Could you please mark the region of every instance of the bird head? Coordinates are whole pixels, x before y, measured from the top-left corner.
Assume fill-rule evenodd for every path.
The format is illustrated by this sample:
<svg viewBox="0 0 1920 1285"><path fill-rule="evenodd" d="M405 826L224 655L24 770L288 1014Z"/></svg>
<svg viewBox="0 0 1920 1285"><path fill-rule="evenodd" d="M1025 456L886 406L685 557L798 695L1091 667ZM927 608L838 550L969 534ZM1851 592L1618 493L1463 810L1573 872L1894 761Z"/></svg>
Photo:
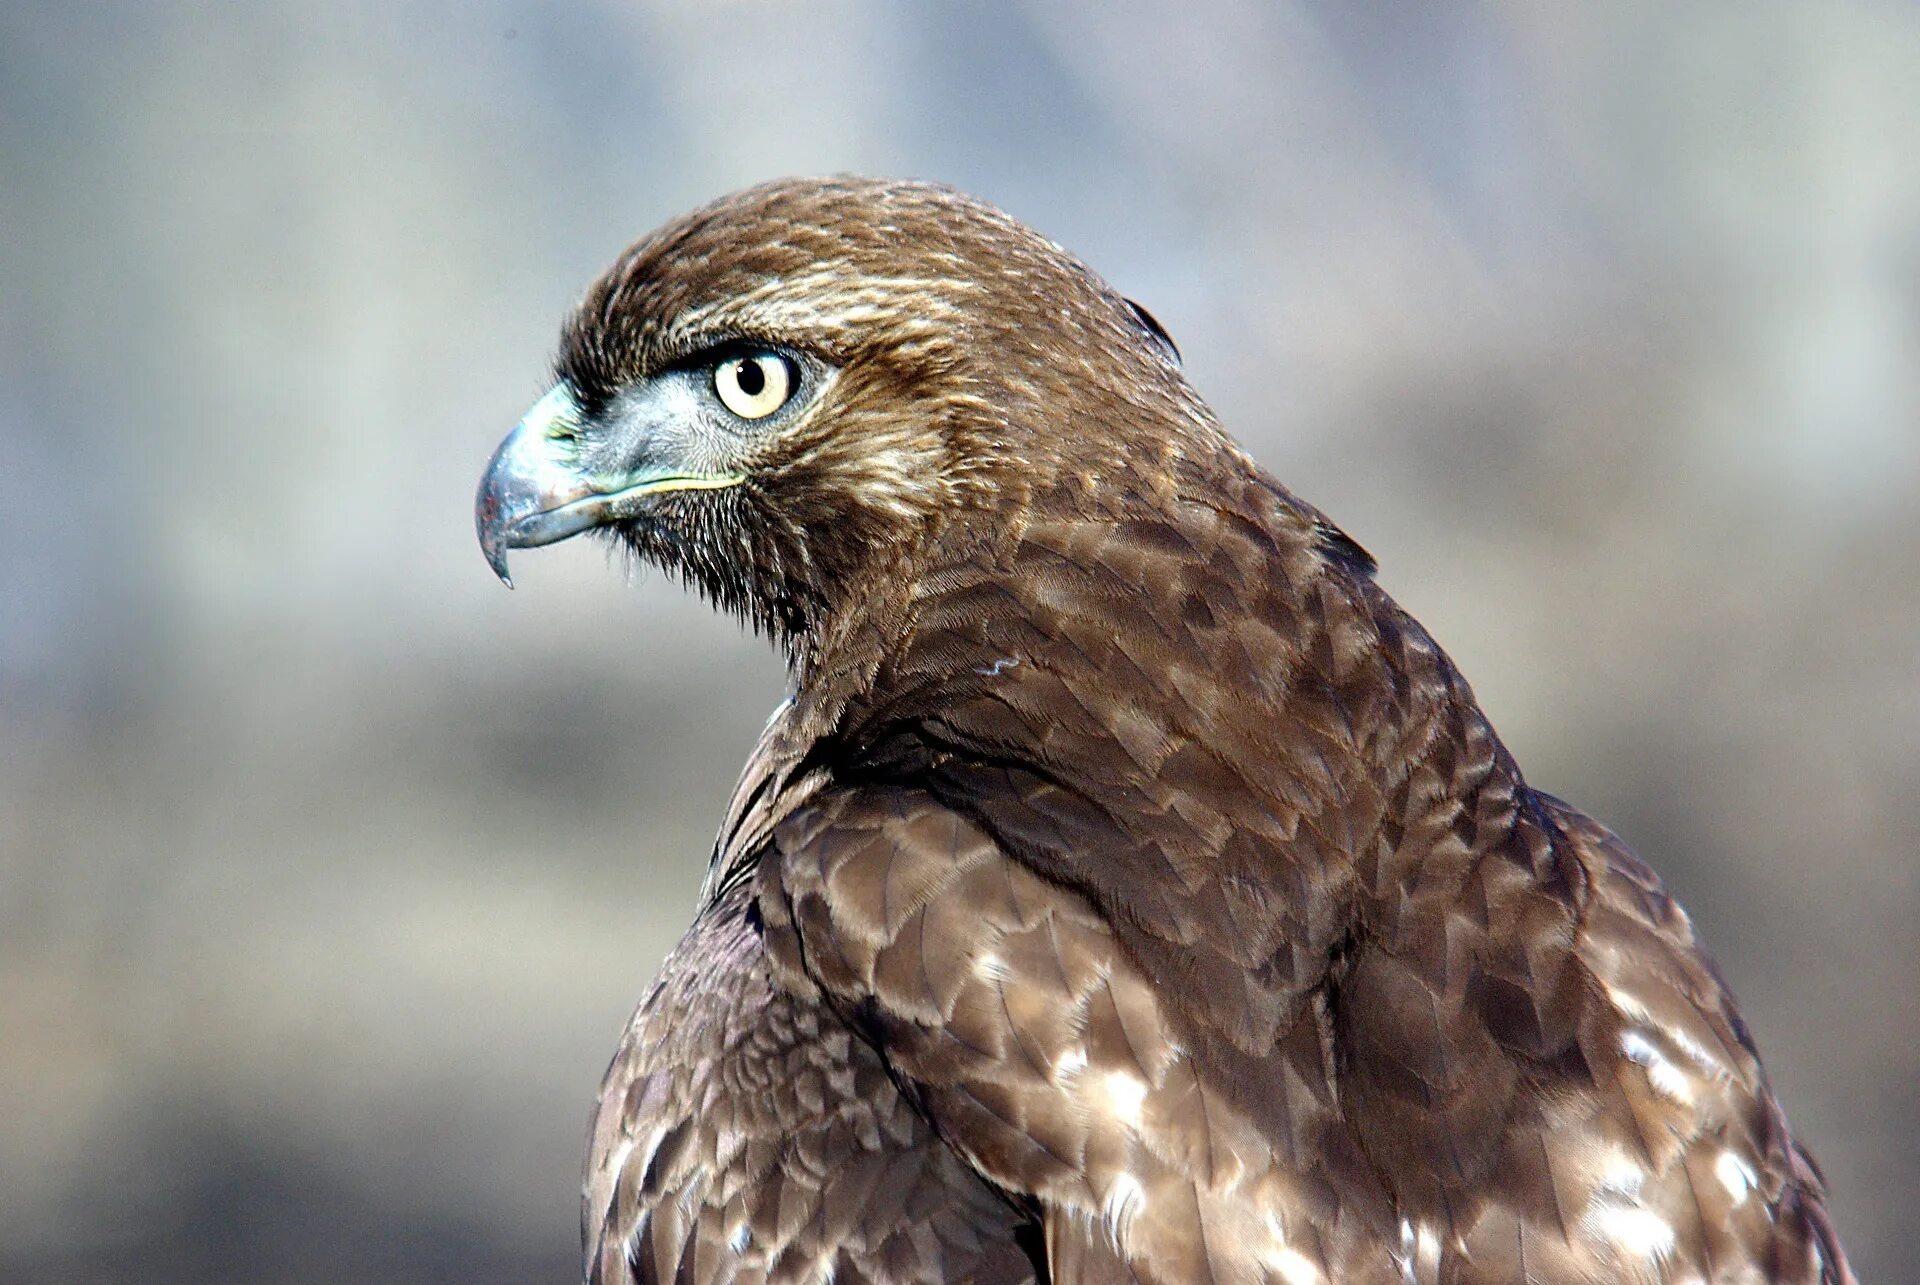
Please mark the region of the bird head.
<svg viewBox="0 0 1920 1285"><path fill-rule="evenodd" d="M976 531L1006 530L1038 492L1066 486L1083 495L1136 488L1145 464L1219 430L1186 385L1166 333L1065 251L996 209L938 185L842 178L776 181L725 198L663 227L631 248L592 286L564 326L552 387L497 449L478 491L476 521L481 545L496 574L507 580L507 552L598 530L643 558L680 574L718 603L791 643L818 627L831 608L912 571L929 543L959 522Z"/></svg>

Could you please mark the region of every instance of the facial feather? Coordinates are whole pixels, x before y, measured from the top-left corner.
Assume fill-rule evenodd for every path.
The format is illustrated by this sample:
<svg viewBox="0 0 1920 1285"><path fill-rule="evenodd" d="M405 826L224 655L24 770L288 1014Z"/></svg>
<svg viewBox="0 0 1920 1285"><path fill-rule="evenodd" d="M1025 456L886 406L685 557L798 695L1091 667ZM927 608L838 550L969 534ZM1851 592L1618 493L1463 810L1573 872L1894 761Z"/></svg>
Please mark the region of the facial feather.
<svg viewBox="0 0 1920 1285"><path fill-rule="evenodd" d="M727 198L672 224L630 249L588 292L566 326L556 374L591 411L695 353L740 341L780 345L816 358L832 370L813 402L778 428L745 441L732 465L748 477L736 494L669 499L613 532L639 555L683 574L720 604L779 635L798 659L816 651L838 603L857 601L871 618L899 587L930 571L928 549L962 513L975 531L1017 527L1036 493L1062 490L1108 503L1127 494L1168 493L1180 459L1216 448L1225 440L1180 373L1161 331L1069 254L996 210L940 186L849 180L776 182Z"/></svg>

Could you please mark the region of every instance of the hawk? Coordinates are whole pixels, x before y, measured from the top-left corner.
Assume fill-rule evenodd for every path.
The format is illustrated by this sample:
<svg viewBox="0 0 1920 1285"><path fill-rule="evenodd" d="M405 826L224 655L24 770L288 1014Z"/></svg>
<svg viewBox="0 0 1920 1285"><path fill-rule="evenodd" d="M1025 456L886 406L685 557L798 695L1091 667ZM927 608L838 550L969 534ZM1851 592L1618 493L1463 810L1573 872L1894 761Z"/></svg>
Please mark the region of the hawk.
<svg viewBox="0 0 1920 1285"><path fill-rule="evenodd" d="M1529 785L1446 654L1378 585L1362 546L1250 460L1190 385L1165 330L1063 249L990 206L934 184L841 178L778 181L730 196L667 225L624 253L565 322L553 388L497 449L476 501L480 544L504 580L507 552L594 531L684 579L784 648L793 684L746 765L714 847L696 918L640 1003L599 1093L584 1189L585 1272L591 1282L1094 1283L1852 1282L1814 1163L1792 1136L1728 989L1659 879L1594 819Z"/></svg>

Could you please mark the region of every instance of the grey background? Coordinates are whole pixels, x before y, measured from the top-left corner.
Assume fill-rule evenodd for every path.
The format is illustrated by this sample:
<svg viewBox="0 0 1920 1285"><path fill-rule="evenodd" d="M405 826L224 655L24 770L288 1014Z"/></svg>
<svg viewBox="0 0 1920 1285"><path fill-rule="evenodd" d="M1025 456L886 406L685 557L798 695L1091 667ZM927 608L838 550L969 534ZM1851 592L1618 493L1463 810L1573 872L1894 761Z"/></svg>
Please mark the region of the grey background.
<svg viewBox="0 0 1920 1285"><path fill-rule="evenodd" d="M942 178L996 201L1063 241L1156 311L1185 349L1191 376L1262 461L1380 556L1383 580L1454 652L1535 782L1595 810L1669 876L1735 983L1796 1124L1826 1165L1838 1218L1868 1279L1906 1279L1920 1185L1920 662L1920 9L1898 2L1511 3L721 4L35 4L0 5L0 1278L293 1281L563 1280L573 1275L583 1113L627 1011L686 918L725 793L784 678L766 649L658 577L633 579L587 543L521 557L511 596L489 577L471 540L470 494L490 447L537 394L563 309L626 241L694 203L776 173L851 170Z"/></svg>

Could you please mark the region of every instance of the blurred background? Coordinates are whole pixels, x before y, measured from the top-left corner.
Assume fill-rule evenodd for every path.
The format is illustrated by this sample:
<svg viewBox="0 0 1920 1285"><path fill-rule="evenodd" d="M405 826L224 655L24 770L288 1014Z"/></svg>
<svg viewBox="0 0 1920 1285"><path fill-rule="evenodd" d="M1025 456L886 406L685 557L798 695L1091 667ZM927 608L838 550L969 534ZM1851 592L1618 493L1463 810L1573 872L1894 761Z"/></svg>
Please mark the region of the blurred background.
<svg viewBox="0 0 1920 1285"><path fill-rule="evenodd" d="M1417 0L1150 4L528 3L72 4L0 2L0 1104L0 1279L282 1282L575 1279L584 1112L631 1005L687 920L723 800L784 678L771 653L695 600L581 542L517 558L518 593L496 586L473 544L470 496L491 447L539 392L562 312L623 244L685 207L778 173L848 170L941 178L997 202L1073 248L1168 325L1195 381L1261 460L1378 555L1384 581L1455 654L1535 782L1594 810L1667 875L1731 976L1797 1126L1821 1160L1864 1279L1907 1277L1920 1172L1920 8L1892 0L1535 5Z"/></svg>

